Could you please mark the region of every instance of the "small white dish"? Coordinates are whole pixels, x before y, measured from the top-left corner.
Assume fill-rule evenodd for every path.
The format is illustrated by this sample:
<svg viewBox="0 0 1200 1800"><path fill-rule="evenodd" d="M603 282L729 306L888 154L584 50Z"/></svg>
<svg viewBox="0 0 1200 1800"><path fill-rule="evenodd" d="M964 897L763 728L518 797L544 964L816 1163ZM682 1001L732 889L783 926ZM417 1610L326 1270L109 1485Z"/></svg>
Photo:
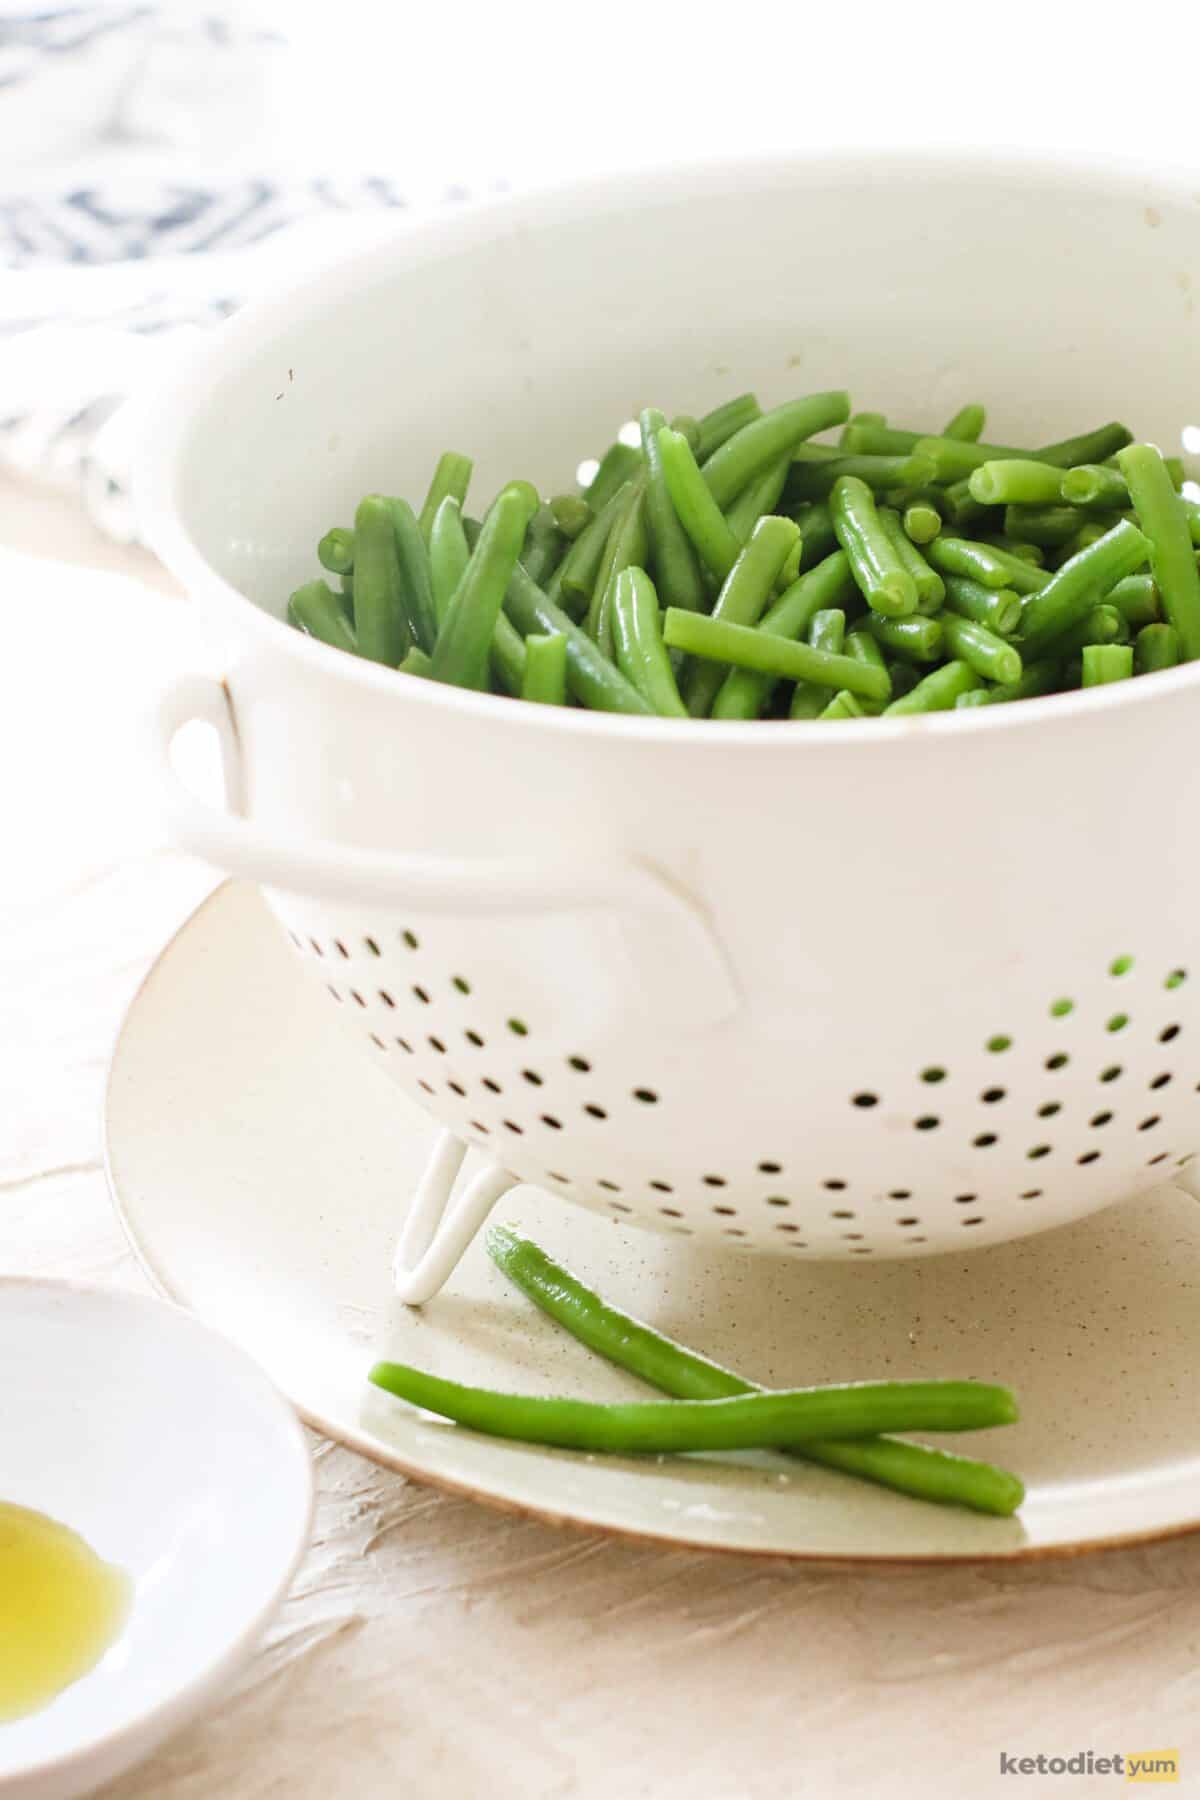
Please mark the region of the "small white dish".
<svg viewBox="0 0 1200 1800"><path fill-rule="evenodd" d="M133 1589L124 1626L97 1666L37 1712L0 1726L0 1795L5 1800L68 1800L98 1787L142 1759L212 1699L246 1657L284 1595L307 1542L312 1502L311 1466L301 1428L285 1401L246 1355L188 1313L153 1298L44 1280L0 1278L0 1500L48 1514L77 1532L100 1557L126 1571Z"/></svg>

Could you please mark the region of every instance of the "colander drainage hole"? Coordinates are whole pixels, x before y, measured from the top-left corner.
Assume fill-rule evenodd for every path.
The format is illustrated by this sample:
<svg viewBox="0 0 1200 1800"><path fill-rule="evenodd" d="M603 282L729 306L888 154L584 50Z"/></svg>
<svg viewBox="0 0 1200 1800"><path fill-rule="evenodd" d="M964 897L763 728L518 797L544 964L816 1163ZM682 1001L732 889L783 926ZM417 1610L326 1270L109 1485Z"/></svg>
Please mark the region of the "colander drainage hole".
<svg viewBox="0 0 1200 1800"><path fill-rule="evenodd" d="M411 991L414 997L422 1004L430 1004L430 995L424 988L418 985L413 985Z"/></svg>
<svg viewBox="0 0 1200 1800"><path fill-rule="evenodd" d="M925 1131L937 1129L941 1122L939 1117L934 1115L922 1115L914 1121L914 1129Z"/></svg>
<svg viewBox="0 0 1200 1800"><path fill-rule="evenodd" d="M1164 1151L1153 1156L1148 1159L1147 1166L1153 1166L1161 1163L1169 1158L1169 1152Z"/></svg>
<svg viewBox="0 0 1200 1800"><path fill-rule="evenodd" d="M939 1083L946 1079L946 1070L939 1066L931 1066L924 1069L921 1073L921 1081L932 1084Z"/></svg>
<svg viewBox="0 0 1200 1800"><path fill-rule="evenodd" d="M1119 1065L1112 1065L1103 1070L1099 1077L1100 1081L1107 1083L1117 1079L1122 1075L1124 1069Z"/></svg>
<svg viewBox="0 0 1200 1800"><path fill-rule="evenodd" d="M402 1037L396 1037L395 1041L398 1047L408 1054L414 1054L412 1043Z"/></svg>
<svg viewBox="0 0 1200 1800"><path fill-rule="evenodd" d="M921 1221L918 1217L908 1216L896 1220L897 1226L910 1228L919 1225Z"/></svg>
<svg viewBox="0 0 1200 1800"><path fill-rule="evenodd" d="M505 1118L502 1122L507 1130L516 1135L523 1135L523 1128L519 1123Z"/></svg>
<svg viewBox="0 0 1200 1800"><path fill-rule="evenodd" d="M600 1179L596 1182L598 1186L608 1191L617 1192L621 1191L619 1184L607 1179Z"/></svg>
<svg viewBox="0 0 1200 1800"><path fill-rule="evenodd" d="M723 1176L712 1174L705 1174L702 1179L705 1185L712 1187L721 1188L727 1186L727 1181Z"/></svg>
<svg viewBox="0 0 1200 1800"><path fill-rule="evenodd" d="M343 941L335 939L335 947L344 959L349 959L350 953Z"/></svg>
<svg viewBox="0 0 1200 1800"><path fill-rule="evenodd" d="M663 1216L677 1218L683 1217L682 1210L673 1207L663 1206L658 1209Z"/></svg>
<svg viewBox="0 0 1200 1800"><path fill-rule="evenodd" d="M532 1085L539 1086L543 1085L543 1077L535 1071L528 1069L522 1071L523 1079Z"/></svg>
<svg viewBox="0 0 1200 1800"><path fill-rule="evenodd" d="M386 1050L387 1046L385 1041L375 1033L371 1033L372 1042L381 1050Z"/></svg>
<svg viewBox="0 0 1200 1800"><path fill-rule="evenodd" d="M972 1140L973 1146L983 1148L992 1146L998 1141L997 1134L988 1132L976 1135Z"/></svg>
<svg viewBox="0 0 1200 1800"><path fill-rule="evenodd" d="M419 947L419 940L411 930L405 929L400 934L402 942L411 950L416 951Z"/></svg>
<svg viewBox="0 0 1200 1800"><path fill-rule="evenodd" d="M447 1084L448 1090L460 1097L466 1098L466 1090L461 1084L451 1079Z"/></svg>
<svg viewBox="0 0 1200 1800"><path fill-rule="evenodd" d="M964 1227L972 1227L980 1225L984 1222L982 1216L977 1216L966 1217L960 1220L960 1224Z"/></svg>
<svg viewBox="0 0 1200 1800"><path fill-rule="evenodd" d="M853 1210L838 1209L832 1211L830 1216L835 1219L844 1220L850 1220L854 1219L856 1215Z"/></svg>
<svg viewBox="0 0 1200 1800"><path fill-rule="evenodd" d="M1165 1072L1152 1079L1149 1084L1150 1090L1158 1090L1165 1086L1171 1081L1172 1077L1169 1072Z"/></svg>
<svg viewBox="0 0 1200 1800"><path fill-rule="evenodd" d="M1111 1121L1114 1116L1111 1111L1103 1111L1093 1116L1088 1123L1094 1128L1098 1128L1102 1127Z"/></svg>
<svg viewBox="0 0 1200 1800"><path fill-rule="evenodd" d="M466 979L459 975L454 975L452 978L452 985L460 994L467 995L471 994L471 988Z"/></svg>
<svg viewBox="0 0 1200 1800"><path fill-rule="evenodd" d="M367 1002L364 996L357 990L351 988L350 993L352 998L360 1008L366 1008Z"/></svg>
<svg viewBox="0 0 1200 1800"><path fill-rule="evenodd" d="M507 1020L507 1026L510 1032L517 1036L524 1037L528 1035L528 1027L522 1020L515 1018L511 1018Z"/></svg>
<svg viewBox="0 0 1200 1800"><path fill-rule="evenodd" d="M425 1092L433 1096L435 1092L434 1088L429 1082L422 1078L418 1082L419 1087Z"/></svg>
<svg viewBox="0 0 1200 1800"><path fill-rule="evenodd" d="M955 1196L955 1204L962 1205L966 1205L975 1203L978 1197L974 1193Z"/></svg>
<svg viewBox="0 0 1200 1800"><path fill-rule="evenodd" d="M339 989L333 983L327 983L327 990L334 1000L340 1004L344 999Z"/></svg>
<svg viewBox="0 0 1200 1800"><path fill-rule="evenodd" d="M1057 1018L1067 1017L1073 1010L1075 1004L1070 998L1062 997L1051 1003L1049 1010L1052 1017Z"/></svg>
<svg viewBox="0 0 1200 1800"><path fill-rule="evenodd" d="M767 1198L766 1204L772 1207L779 1208L785 1208L791 1205L790 1199L784 1196L774 1195Z"/></svg>
<svg viewBox="0 0 1200 1800"><path fill-rule="evenodd" d="M831 1178L823 1181L823 1187L828 1190L833 1191L839 1191L843 1190L848 1186L844 1179L836 1178Z"/></svg>
<svg viewBox="0 0 1200 1800"><path fill-rule="evenodd" d="M1058 1052L1047 1058L1044 1065L1047 1070L1052 1071L1060 1070L1069 1064L1069 1057L1066 1053Z"/></svg>
<svg viewBox="0 0 1200 1800"><path fill-rule="evenodd" d="M1177 1023L1166 1026L1160 1033L1158 1041L1164 1043L1172 1041L1178 1036L1181 1030L1181 1026Z"/></svg>
<svg viewBox="0 0 1200 1800"><path fill-rule="evenodd" d="M737 1208L731 1206L720 1204L722 1205L714 1205L711 1209L715 1215L726 1216L735 1216Z"/></svg>
<svg viewBox="0 0 1200 1800"><path fill-rule="evenodd" d="M674 1192L671 1184L661 1180L652 1179L649 1183L650 1188L658 1192L667 1193Z"/></svg>
<svg viewBox="0 0 1200 1800"><path fill-rule="evenodd" d="M1024 1190L1019 1197L1023 1200L1033 1200L1042 1197L1044 1190L1038 1189Z"/></svg>
<svg viewBox="0 0 1200 1800"><path fill-rule="evenodd" d="M544 1113L541 1117L542 1122L548 1127L555 1130L562 1130L562 1122L557 1117Z"/></svg>
<svg viewBox="0 0 1200 1800"><path fill-rule="evenodd" d="M583 1109L587 1114L596 1119L601 1120L607 1119L607 1112L602 1108L592 1103L586 1103Z"/></svg>
<svg viewBox="0 0 1200 1800"><path fill-rule="evenodd" d="M431 1034L427 1038L428 1043L435 1053L442 1054L446 1054L446 1046L444 1042L436 1036Z"/></svg>
<svg viewBox="0 0 1200 1800"><path fill-rule="evenodd" d="M1038 1116L1045 1118L1055 1116L1061 1109L1061 1102L1053 1101L1042 1104L1037 1110Z"/></svg>
<svg viewBox="0 0 1200 1800"><path fill-rule="evenodd" d="M1114 959L1109 967L1109 974L1114 977L1120 977L1131 971L1134 965L1134 957L1127 955L1122 955Z"/></svg>
<svg viewBox="0 0 1200 1800"><path fill-rule="evenodd" d="M1101 1151L1093 1149L1079 1155L1077 1162L1082 1165L1089 1164L1099 1159L1101 1155Z"/></svg>
<svg viewBox="0 0 1200 1800"><path fill-rule="evenodd" d="M778 1174L783 1172L782 1165L774 1161L760 1161L757 1166L759 1172L765 1174Z"/></svg>
<svg viewBox="0 0 1200 1800"><path fill-rule="evenodd" d="M480 1084L489 1091L497 1095L503 1092L502 1086L490 1077L483 1077Z"/></svg>
<svg viewBox="0 0 1200 1800"><path fill-rule="evenodd" d="M584 1058L578 1055L570 1055L567 1060L569 1067L578 1072L587 1073L591 1071L591 1064Z"/></svg>
<svg viewBox="0 0 1200 1800"><path fill-rule="evenodd" d="M472 1029L467 1029L464 1033L465 1040L476 1048L480 1048L484 1047L485 1041L482 1036Z"/></svg>
<svg viewBox="0 0 1200 1800"><path fill-rule="evenodd" d="M1111 1016L1106 1022L1105 1029L1111 1033L1116 1033L1126 1028L1130 1021L1128 1014L1118 1013Z"/></svg>
<svg viewBox="0 0 1200 1800"><path fill-rule="evenodd" d="M1052 1146L1045 1144L1040 1144L1030 1148L1026 1153L1028 1159L1039 1159L1051 1153Z"/></svg>
<svg viewBox="0 0 1200 1800"><path fill-rule="evenodd" d="M1174 990L1183 984L1187 979L1187 973L1183 968L1172 970L1163 983L1166 990Z"/></svg>
<svg viewBox="0 0 1200 1800"><path fill-rule="evenodd" d="M995 1034L987 1040L986 1049L993 1054L997 1054L1005 1052L1012 1047L1012 1038L1006 1034Z"/></svg>
<svg viewBox="0 0 1200 1800"><path fill-rule="evenodd" d="M364 940L364 944L368 953L374 956L378 957L382 954L379 945L373 938L368 936Z"/></svg>
<svg viewBox="0 0 1200 1800"><path fill-rule="evenodd" d="M784 1221L775 1225L774 1229L778 1232L786 1234L797 1234L801 1228L793 1222Z"/></svg>
<svg viewBox="0 0 1200 1800"><path fill-rule="evenodd" d="M983 1091L980 1097L985 1104L994 1104L1003 1101L1006 1097L1006 1090L998 1087L992 1087Z"/></svg>
<svg viewBox="0 0 1200 1800"><path fill-rule="evenodd" d="M633 1098L644 1104L657 1104L659 1096L656 1092L647 1088L635 1088L633 1092Z"/></svg>
<svg viewBox="0 0 1200 1800"><path fill-rule="evenodd" d="M309 941L313 951L319 957L324 957L324 952L322 946L315 938L310 938Z"/></svg>
<svg viewBox="0 0 1200 1800"><path fill-rule="evenodd" d="M896 1201L905 1201L912 1197L911 1190L890 1190L887 1198Z"/></svg>
<svg viewBox="0 0 1200 1800"><path fill-rule="evenodd" d="M878 1096L873 1093L863 1091L852 1096L852 1103L856 1106L863 1108L870 1108L878 1104Z"/></svg>
<svg viewBox="0 0 1200 1800"><path fill-rule="evenodd" d="M1137 1128L1140 1131L1145 1131L1155 1127L1161 1122L1160 1115L1152 1115L1141 1121Z"/></svg>

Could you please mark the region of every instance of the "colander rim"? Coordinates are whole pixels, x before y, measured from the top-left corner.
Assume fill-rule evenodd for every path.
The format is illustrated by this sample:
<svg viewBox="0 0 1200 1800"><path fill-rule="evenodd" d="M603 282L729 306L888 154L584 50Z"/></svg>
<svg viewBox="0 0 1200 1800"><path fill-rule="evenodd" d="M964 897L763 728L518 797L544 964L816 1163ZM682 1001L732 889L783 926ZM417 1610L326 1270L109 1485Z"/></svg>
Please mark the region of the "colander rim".
<svg viewBox="0 0 1200 1800"><path fill-rule="evenodd" d="M740 744L808 746L807 754L959 734L1006 733L1108 709L1129 709L1200 684L1200 662L1156 672L1151 691L1136 681L1027 700L1017 705L889 719L829 721L815 734L803 722L682 720L514 704L506 697L421 681L397 682L394 670L333 651L265 610L218 573L181 520L177 495L181 463L198 402L243 354L305 311L327 310L356 291L373 269L411 266L539 227L735 189L748 183L794 189L829 180L877 185L882 177L898 185L937 178L976 182L980 187L1022 185L1200 202L1200 172L1188 166L1104 152L1062 154L1046 148L991 150L877 146L713 156L543 184L516 195L467 202L446 213L401 221L386 237L341 252L298 278L284 275L183 356L143 412L133 474L134 502L152 548L194 599L209 603L257 642L345 689L374 691L399 707L436 708L515 729L728 750Z"/></svg>

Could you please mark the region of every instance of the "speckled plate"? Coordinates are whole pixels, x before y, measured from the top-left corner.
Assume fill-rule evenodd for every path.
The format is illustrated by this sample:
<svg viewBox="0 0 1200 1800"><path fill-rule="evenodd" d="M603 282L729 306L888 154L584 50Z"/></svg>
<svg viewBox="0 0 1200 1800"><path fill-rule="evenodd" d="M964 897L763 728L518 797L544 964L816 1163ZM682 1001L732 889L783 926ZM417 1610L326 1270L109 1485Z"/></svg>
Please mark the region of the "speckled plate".
<svg viewBox="0 0 1200 1800"><path fill-rule="evenodd" d="M525 1186L497 1209L623 1305L700 1349L772 1383L951 1374L1009 1381L1023 1402L1020 1426L958 1442L1021 1471L1030 1490L1019 1520L999 1521L914 1502L783 1458L603 1460L489 1440L411 1411L366 1385L367 1366L382 1353L495 1386L611 1397L646 1391L577 1347L502 1280L477 1242L437 1300L408 1312L388 1293L392 1235L432 1137L432 1126L337 1028L319 994L308 991L256 892L228 884L173 939L133 1003L114 1057L106 1112L111 1190L135 1248L154 1282L247 1348L314 1426L421 1481L555 1521L682 1544L758 1554L871 1561L1014 1558L1081 1551L1180 1533L1200 1526L1200 1420L1194 1371L1200 1366L1200 1206L1174 1187L1030 1240L971 1253L889 1265L797 1264L630 1230Z"/></svg>

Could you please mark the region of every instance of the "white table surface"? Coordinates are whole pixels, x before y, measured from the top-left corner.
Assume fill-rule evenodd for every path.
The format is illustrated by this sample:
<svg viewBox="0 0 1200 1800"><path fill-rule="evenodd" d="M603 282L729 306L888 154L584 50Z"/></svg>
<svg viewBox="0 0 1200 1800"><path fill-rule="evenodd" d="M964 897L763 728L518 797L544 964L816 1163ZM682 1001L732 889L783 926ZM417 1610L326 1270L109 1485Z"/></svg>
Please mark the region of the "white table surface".
<svg viewBox="0 0 1200 1800"><path fill-rule="evenodd" d="M778 1796L983 1796L1012 1790L998 1755L1179 1748L1185 1789L1200 1785L1200 1539L1030 1566L876 1572L781 1566L628 1545L506 1517L426 1490L313 1437L319 1497L314 1542L283 1612L226 1704L108 1791L113 1800L387 1800L410 1795L439 1800L778 1800ZM67 506L0 483L0 579L6 625L0 712L0 869L0 1271L59 1274L137 1289L145 1285L111 1212L100 1162L100 1103L107 1056L123 1010L157 952L215 878L157 841L138 736L139 710L165 671L203 656L188 607L146 557L105 544ZM1020 1793L1104 1794L1114 1778L1018 1776Z"/></svg>

